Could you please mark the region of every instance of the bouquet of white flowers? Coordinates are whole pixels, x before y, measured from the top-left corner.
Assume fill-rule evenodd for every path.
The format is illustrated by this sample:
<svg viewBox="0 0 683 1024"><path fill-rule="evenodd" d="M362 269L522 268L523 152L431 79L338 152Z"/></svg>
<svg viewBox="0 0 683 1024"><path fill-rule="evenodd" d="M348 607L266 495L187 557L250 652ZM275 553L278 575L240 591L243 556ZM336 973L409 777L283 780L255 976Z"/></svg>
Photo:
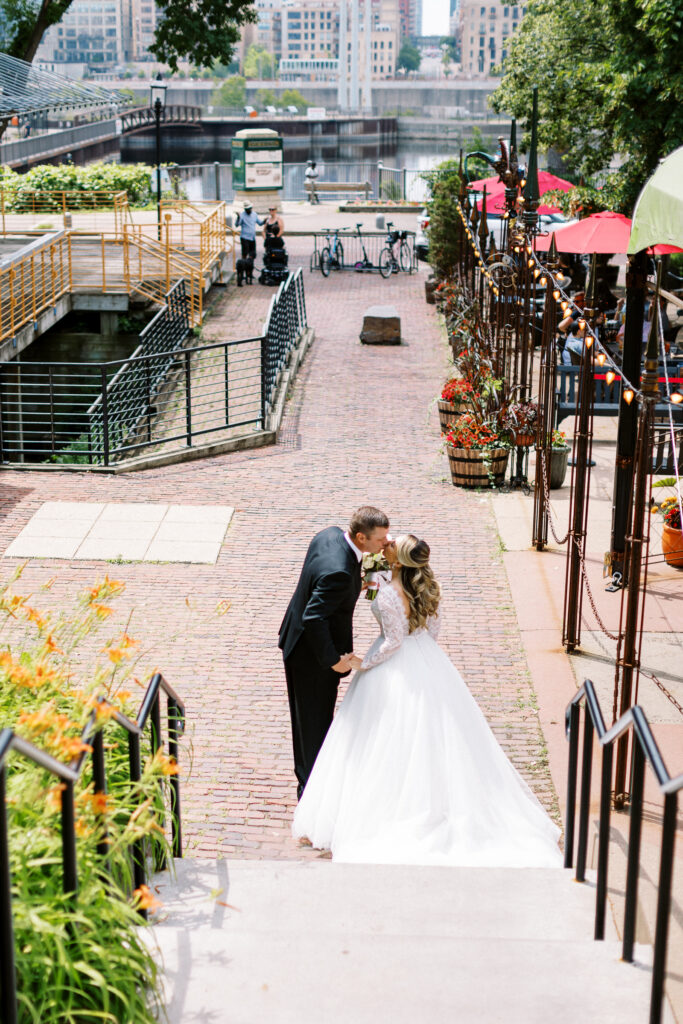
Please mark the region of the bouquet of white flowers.
<svg viewBox="0 0 683 1024"><path fill-rule="evenodd" d="M388 573L390 579L390 566L382 552L373 554L368 552L363 555L362 562L362 574L363 580L366 585L366 600L373 600L377 595L381 578L387 578Z"/></svg>

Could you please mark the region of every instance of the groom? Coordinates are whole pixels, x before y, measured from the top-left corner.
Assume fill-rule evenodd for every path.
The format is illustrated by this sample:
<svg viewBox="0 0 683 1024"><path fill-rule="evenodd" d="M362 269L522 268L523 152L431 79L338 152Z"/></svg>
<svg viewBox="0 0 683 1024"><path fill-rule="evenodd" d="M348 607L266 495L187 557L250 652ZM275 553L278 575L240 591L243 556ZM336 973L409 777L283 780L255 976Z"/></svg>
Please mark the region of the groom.
<svg viewBox="0 0 683 1024"><path fill-rule="evenodd" d="M295 770L300 798L332 720L337 694L339 679L351 671L349 660L353 652L352 621L355 605L361 590L361 562L364 552L379 553L387 543L389 520L383 512L371 506L363 506L354 513L346 533L337 527L329 527L317 534L310 543L295 592L290 602L280 629L279 642L283 655L292 724Z"/></svg>

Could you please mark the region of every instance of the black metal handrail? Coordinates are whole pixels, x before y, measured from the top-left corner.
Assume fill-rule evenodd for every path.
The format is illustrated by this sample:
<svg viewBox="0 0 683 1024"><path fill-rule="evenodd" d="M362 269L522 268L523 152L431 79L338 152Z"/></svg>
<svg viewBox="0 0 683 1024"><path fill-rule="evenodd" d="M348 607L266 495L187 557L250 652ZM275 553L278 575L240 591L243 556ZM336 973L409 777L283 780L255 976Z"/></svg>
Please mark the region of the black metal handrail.
<svg viewBox="0 0 683 1024"><path fill-rule="evenodd" d="M197 438L208 438L209 434L248 427L265 429L280 378L307 325L303 275L301 269L290 273L272 298L262 335L201 345L190 344L184 285L181 281L166 295L166 304L141 335L141 343L129 358L105 362L0 363L0 463L46 460L108 466L124 458L178 443L190 448Z"/></svg>
<svg viewBox="0 0 683 1024"><path fill-rule="evenodd" d="M3 952L0 958L0 1020L5 1024L17 1024L17 1011L8 827L6 808L6 761L9 754L15 752L60 779L64 785L61 795L61 820L63 892L76 896L78 889L78 878L74 799L74 788L83 770L88 754L86 749L69 764L64 764L16 734L11 728L0 730L0 947ZM140 741L149 720L152 755L162 747L160 691L164 692L167 699L168 756L178 761L178 735L184 731L185 706L172 687L159 673L155 673L148 686L134 722L103 697L98 698L100 706L107 706L109 717L126 731L128 739L129 780L133 785L141 781L141 762ZM103 730L96 728L98 714L95 709L90 715L81 733L81 741L91 749L94 793L106 794L107 788ZM180 815L180 787L178 775L171 775L170 780L170 804L173 857L182 857L182 835ZM134 883L136 889L146 882L143 840L137 840L131 845ZM97 847L99 855L106 861L107 853L106 831L103 826L102 835ZM154 866L159 869L164 865L157 859Z"/></svg>
<svg viewBox="0 0 683 1024"><path fill-rule="evenodd" d="M580 702L585 701L578 836L576 862L576 881L584 882L585 877L589 822L593 740L596 734L602 751L594 939L604 940L608 873L612 770L614 743L631 730L633 737L632 777L622 956L625 962L633 962L643 808L644 773L646 761L652 769L664 801L650 1006L649 1024L660 1024L662 1017L671 896L678 793L683 787L683 774L674 777L670 775L644 712L635 704L608 730L591 680L586 680L566 709L566 730L569 747L564 867L573 867L580 716Z"/></svg>

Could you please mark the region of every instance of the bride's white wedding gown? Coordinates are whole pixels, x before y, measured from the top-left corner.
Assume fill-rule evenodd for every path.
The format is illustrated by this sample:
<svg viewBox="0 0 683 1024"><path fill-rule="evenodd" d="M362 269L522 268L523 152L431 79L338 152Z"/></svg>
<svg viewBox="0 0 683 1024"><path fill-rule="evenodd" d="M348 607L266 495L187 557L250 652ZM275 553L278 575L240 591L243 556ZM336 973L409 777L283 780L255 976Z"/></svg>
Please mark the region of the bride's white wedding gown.
<svg viewBox="0 0 683 1024"><path fill-rule="evenodd" d="M316 848L330 849L334 860L348 862L485 866L561 866L558 829L504 753L457 669L437 644L438 617L429 620L427 628L410 633L401 597L392 585L384 585L371 605L382 631L351 682L319 754L293 819L293 835L308 838Z"/></svg>

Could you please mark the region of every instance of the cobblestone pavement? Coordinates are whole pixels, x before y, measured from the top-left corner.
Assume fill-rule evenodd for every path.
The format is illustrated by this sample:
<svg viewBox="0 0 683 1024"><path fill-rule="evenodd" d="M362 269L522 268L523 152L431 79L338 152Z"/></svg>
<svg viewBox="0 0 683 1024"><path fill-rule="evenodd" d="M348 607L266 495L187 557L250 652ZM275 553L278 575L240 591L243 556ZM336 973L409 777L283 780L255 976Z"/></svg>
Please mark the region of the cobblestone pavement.
<svg viewBox="0 0 683 1024"><path fill-rule="evenodd" d="M31 560L24 571L24 593L55 577L49 600L62 604L105 571L127 584L117 615L123 625L132 611L129 633L141 640L149 667L159 667L187 701L192 774L183 791L184 828L188 854L304 858L320 855L297 846L289 835L295 792L284 676L276 643L277 631L310 537L323 526L344 523L354 507L369 501L390 514L394 534L409 528L428 539L444 593L443 647L460 668L506 750L548 808L555 813L556 803L489 498L452 488L439 447L438 420L431 402L447 370L447 351L434 308L424 303L424 273L381 280L378 275L344 272L327 279L304 270L308 316L317 336L292 390L278 445L116 478L59 472L1 472L0 544L5 548L44 500L157 501L229 504L237 509L216 566ZM260 329L272 291L256 285L250 288L229 288L216 304L204 331L205 339L247 336ZM393 303L401 313L404 342L401 347L370 348L359 345L358 334L364 308L375 303ZM376 630L367 602L360 600L356 616L356 651L364 652ZM290 265L307 265L308 240L290 239ZM231 602L226 614L216 614L221 601ZM3 566L5 577L14 563L8 559Z"/></svg>

